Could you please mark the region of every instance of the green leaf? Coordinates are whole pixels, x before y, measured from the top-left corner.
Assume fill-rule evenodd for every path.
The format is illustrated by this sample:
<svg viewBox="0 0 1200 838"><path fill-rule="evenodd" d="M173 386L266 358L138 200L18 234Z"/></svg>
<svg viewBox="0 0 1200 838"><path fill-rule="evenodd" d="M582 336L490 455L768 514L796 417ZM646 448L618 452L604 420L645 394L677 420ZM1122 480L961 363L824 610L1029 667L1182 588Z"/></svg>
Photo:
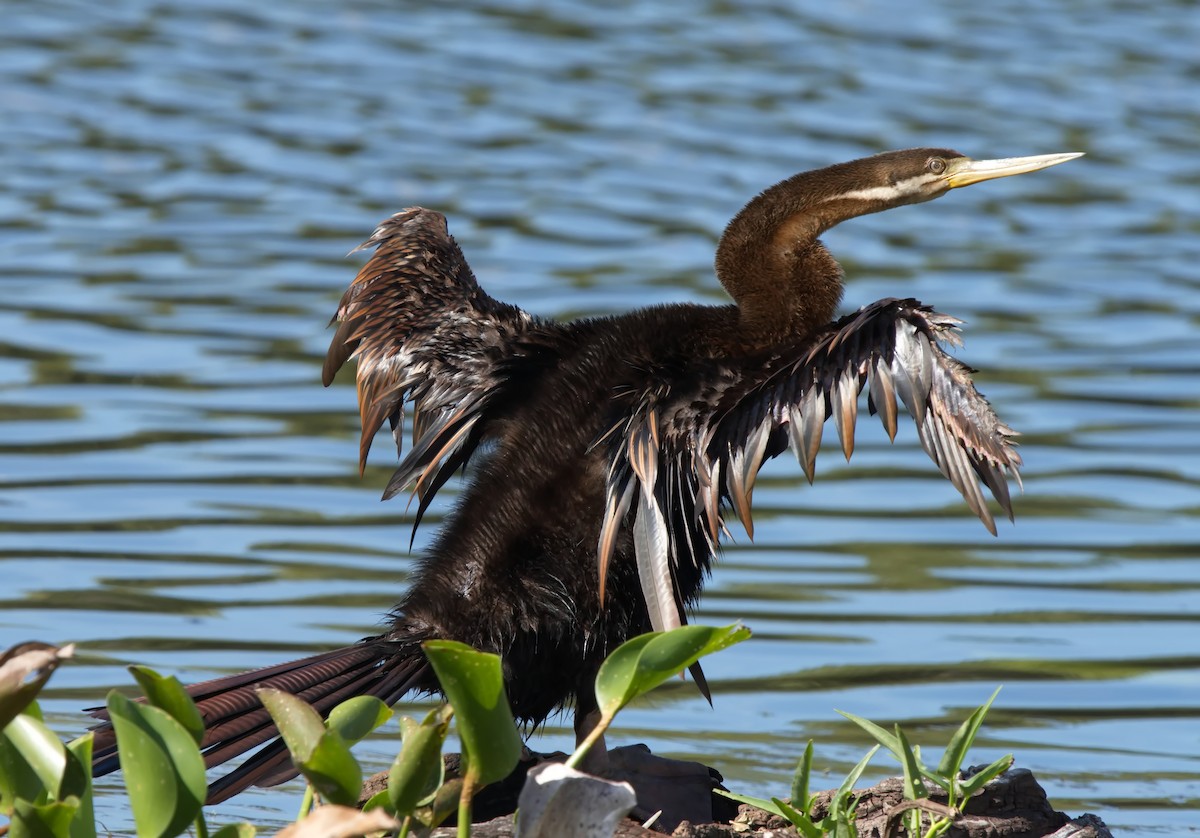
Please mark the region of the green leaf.
<svg viewBox="0 0 1200 838"><path fill-rule="evenodd" d="M79 797L79 806L75 817L71 825L70 834L71 838L96 838L95 818L93 803L93 788L92 765L94 734L90 731L67 744L67 749L79 767L81 788L77 793Z"/></svg>
<svg viewBox="0 0 1200 838"><path fill-rule="evenodd" d="M119 758L139 838L164 838L180 834L188 828L201 810L206 794L205 770L202 757L191 734L163 709L134 702L113 690L108 696L107 707L117 738Z"/></svg>
<svg viewBox="0 0 1200 838"><path fill-rule="evenodd" d="M808 818L807 814L799 811L778 798L762 799L731 792L719 788L712 791L717 794L740 803L746 804L787 820L806 836L817 838L821 835L820 829ZM809 832L810 828L816 831Z"/></svg>
<svg viewBox="0 0 1200 838"><path fill-rule="evenodd" d="M67 770L68 753L62 741L39 720L22 713L15 717L4 730L4 735L35 777L50 799L57 799Z"/></svg>
<svg viewBox="0 0 1200 838"><path fill-rule="evenodd" d="M383 701L373 696L357 696L340 703L331 711L325 724L327 728L334 730L348 743L352 744L361 740L393 716L393 712Z"/></svg>
<svg viewBox="0 0 1200 838"><path fill-rule="evenodd" d="M393 813L400 818L410 815L420 806L425 805L443 783L444 765L441 752L449 727L449 722L453 712L447 704L442 707L430 712L420 724L408 717L401 717L402 747L389 772L388 794Z"/></svg>
<svg viewBox="0 0 1200 838"><path fill-rule="evenodd" d="M344 805L356 804L362 784L362 773L347 744L335 729L327 729L319 713L300 697L275 689L265 688L256 691L280 732L297 768L326 802Z"/></svg>
<svg viewBox="0 0 1200 838"><path fill-rule="evenodd" d="M58 666L73 655L75 645L71 644L61 648L38 642L27 642L11 647L0 656L0 731L32 702Z"/></svg>
<svg viewBox="0 0 1200 838"><path fill-rule="evenodd" d="M140 686L149 704L165 711L189 732L196 744L200 745L203 739L205 726L204 721L194 702L178 679L173 676L163 676L148 667L135 665L128 668Z"/></svg>
<svg viewBox="0 0 1200 838"><path fill-rule="evenodd" d="M72 796L63 800L36 805L28 801L17 801L11 823L11 833L13 838L68 838L71 834L71 824L78 814L80 800Z"/></svg>
<svg viewBox="0 0 1200 838"><path fill-rule="evenodd" d="M912 747L900 727L896 724L895 731L896 736L901 748L901 763L904 774L904 793L906 799L915 800L924 798L928 796L928 792L922 780L919 761Z"/></svg>
<svg viewBox="0 0 1200 838"><path fill-rule="evenodd" d="M210 838L255 838L256 832L256 827L249 823L243 822L225 825L215 832L211 834Z"/></svg>
<svg viewBox="0 0 1200 838"><path fill-rule="evenodd" d="M421 808L413 814L413 820L429 831L435 828L457 809L463 788L463 779L455 777L448 780L435 792L432 802L428 805Z"/></svg>
<svg viewBox="0 0 1200 838"><path fill-rule="evenodd" d="M952 779L959 773L964 759L972 744L987 713L1002 688L998 686L986 703L975 710L962 724L951 738L939 763L937 772L944 777Z"/></svg>
<svg viewBox="0 0 1200 838"><path fill-rule="evenodd" d="M50 798L37 774L4 732L0 732L0 815L12 816L15 802L19 800L34 802L44 802Z"/></svg>
<svg viewBox="0 0 1200 838"><path fill-rule="evenodd" d="M706 655L716 652L749 638L750 630L737 624L720 628L690 624L665 632L654 632L636 637L617 648L603 663L597 675L595 688L599 709L609 719L635 698L646 693Z"/></svg>
<svg viewBox="0 0 1200 838"><path fill-rule="evenodd" d="M991 780L1010 768L1014 761L1013 755L1009 754L998 759L982 770L961 783L961 788L964 799L971 796Z"/></svg>
<svg viewBox="0 0 1200 838"><path fill-rule="evenodd" d="M719 788L713 789L713 793L741 803L749 805L785 819L788 817L776 802L776 798L768 799L764 799L727 791L727 790Z"/></svg>
<svg viewBox="0 0 1200 838"><path fill-rule="evenodd" d="M869 763L881 746L876 744L856 765L847 775L839 787L830 805L828 817L838 820L840 815L851 813L854 807L847 807L846 804L850 797L854 787L864 772Z"/></svg>
<svg viewBox="0 0 1200 838"><path fill-rule="evenodd" d="M255 691L260 700L271 716L294 760L298 762L307 760L327 731L320 714L305 701L291 694L272 688L262 688Z"/></svg>
<svg viewBox="0 0 1200 838"><path fill-rule="evenodd" d="M433 640L421 644L454 711L458 732L467 761L464 777L472 777L476 785L480 787L507 777L517 765L521 754L522 742L511 712L504 689L501 661L497 655L480 652L455 641Z"/></svg>
<svg viewBox="0 0 1200 838"><path fill-rule="evenodd" d="M787 803L777 798L771 798L773 802L785 818L806 838L821 838L821 829L813 823L806 813L799 811Z"/></svg>
<svg viewBox="0 0 1200 838"><path fill-rule="evenodd" d="M394 814L391 807L388 790L385 788L375 793L364 802L361 807L361 811L369 811L373 809L382 809L390 814Z"/></svg>
<svg viewBox="0 0 1200 838"><path fill-rule="evenodd" d="M871 721L844 711L835 710L841 715L856 724L889 751L903 764L905 757L902 746L898 737Z"/></svg>
<svg viewBox="0 0 1200 838"><path fill-rule="evenodd" d="M12 750L4 749L0 754L0 768L12 772L8 779L0 780L0 789L11 784L24 791L20 797L35 803L65 800L69 797L83 797L90 789L90 743L86 766L43 722L23 712L10 722L3 732L3 740Z"/></svg>
<svg viewBox="0 0 1200 838"><path fill-rule="evenodd" d="M362 786L362 772L349 747L336 731L325 731L307 758L296 761L296 766L325 801L351 807L357 803Z"/></svg>
<svg viewBox="0 0 1200 838"><path fill-rule="evenodd" d="M834 838L858 838L857 824L853 816L844 812L841 817L832 824L832 829L824 825L827 821L822 821L822 828L827 830L827 834ZM853 812L857 810L858 805L860 798L855 798L853 804L848 811Z"/></svg>
<svg viewBox="0 0 1200 838"><path fill-rule="evenodd" d="M792 805L798 808L807 815L810 811L809 784L813 755L813 740L810 739L793 775L790 793Z"/></svg>

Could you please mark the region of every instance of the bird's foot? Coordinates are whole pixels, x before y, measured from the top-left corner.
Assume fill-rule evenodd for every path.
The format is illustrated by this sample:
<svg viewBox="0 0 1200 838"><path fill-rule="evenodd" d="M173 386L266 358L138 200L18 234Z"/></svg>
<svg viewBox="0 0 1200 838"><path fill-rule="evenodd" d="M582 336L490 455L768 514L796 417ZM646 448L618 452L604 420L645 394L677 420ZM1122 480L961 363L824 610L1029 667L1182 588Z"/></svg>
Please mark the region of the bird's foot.
<svg viewBox="0 0 1200 838"><path fill-rule="evenodd" d="M631 816L644 821L661 811L654 824L670 832L685 819L695 824L714 822L713 790L721 787L722 777L717 771L698 762L670 759L653 755L645 744L637 744L608 750L602 765L594 772L605 778L629 782L636 792L638 803Z"/></svg>

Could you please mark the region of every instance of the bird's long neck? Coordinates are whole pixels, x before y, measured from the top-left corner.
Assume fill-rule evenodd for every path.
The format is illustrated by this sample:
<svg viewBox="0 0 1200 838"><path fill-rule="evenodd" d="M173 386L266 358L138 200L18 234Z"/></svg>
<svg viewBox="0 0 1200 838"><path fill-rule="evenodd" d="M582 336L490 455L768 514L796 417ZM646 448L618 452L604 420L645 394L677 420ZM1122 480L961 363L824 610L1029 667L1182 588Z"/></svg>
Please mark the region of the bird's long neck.
<svg viewBox="0 0 1200 838"><path fill-rule="evenodd" d="M830 322L841 299L843 288L841 267L817 237L842 220L884 208L868 200L854 199L846 190L846 164L823 169L802 173L769 188L746 205L725 229L716 254L716 270L719 280L738 305L740 313L739 331L749 344L766 345L785 339L803 338Z"/></svg>

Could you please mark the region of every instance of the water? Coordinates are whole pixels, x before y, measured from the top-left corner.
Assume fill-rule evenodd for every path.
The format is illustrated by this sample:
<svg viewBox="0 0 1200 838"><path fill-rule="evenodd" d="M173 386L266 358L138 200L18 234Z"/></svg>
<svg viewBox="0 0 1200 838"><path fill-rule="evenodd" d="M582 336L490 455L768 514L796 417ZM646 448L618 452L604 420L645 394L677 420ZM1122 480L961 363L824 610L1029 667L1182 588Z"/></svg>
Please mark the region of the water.
<svg viewBox="0 0 1200 838"><path fill-rule="evenodd" d="M389 212L417 203L443 210L486 287L497 297L555 317L601 314L662 301L722 301L710 265L722 225L755 192L792 172L889 148L944 144L981 157L1084 150L1088 157L1045 173L976 187L933 204L854 220L826 238L848 269L847 307L890 295L914 295L968 321L964 357L1005 419L1022 431L1026 491L1017 501L1017 523L991 539L904 432L894 447L866 424L852 465L827 449L810 490L793 461L775 462L756 491L757 541L735 540L714 576L699 619L747 622L756 639L707 663L716 710L676 683L623 716L616 738L711 762L741 791L780 794L808 737L831 786L868 746L834 707L904 728L934 750L959 718L1004 684L973 761L1014 751L1065 811L1097 811L1116 829L1163 836L1191 832L1200 795L1200 516L1200 202L1198 14L1190 4L912 3L704 3L679 16L666 5L357 3L7 2L0 59L0 646L30 638L81 643L80 660L56 675L46 706L62 731L84 730L80 707L98 702L135 661L194 680L332 647L371 632L399 593L410 565L404 503L377 503L393 461L381 444L364 479L356 475L354 394L347 376L327 391L318 382L328 319L356 263L343 257ZM295 788L243 794L217 817L283 823L296 808ZM555 719L533 744L548 750L567 745L569 723ZM98 803L106 825L128 831L129 817L112 795ZM377 770L395 750L394 736L366 750L364 761ZM873 777L896 772L880 757Z"/></svg>

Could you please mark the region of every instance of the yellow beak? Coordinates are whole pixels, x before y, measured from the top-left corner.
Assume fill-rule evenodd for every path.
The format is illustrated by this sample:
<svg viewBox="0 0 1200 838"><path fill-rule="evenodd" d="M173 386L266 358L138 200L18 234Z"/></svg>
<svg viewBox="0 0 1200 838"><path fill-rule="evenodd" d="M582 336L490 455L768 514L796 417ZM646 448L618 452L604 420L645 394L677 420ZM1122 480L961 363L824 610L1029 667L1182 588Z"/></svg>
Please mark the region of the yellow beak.
<svg viewBox="0 0 1200 838"><path fill-rule="evenodd" d="M1083 153L1058 153L1043 155L987 160L972 160L968 158L961 158L951 161L944 177L950 188L956 188L987 180L1011 176L1035 171L1059 164L1080 157Z"/></svg>

